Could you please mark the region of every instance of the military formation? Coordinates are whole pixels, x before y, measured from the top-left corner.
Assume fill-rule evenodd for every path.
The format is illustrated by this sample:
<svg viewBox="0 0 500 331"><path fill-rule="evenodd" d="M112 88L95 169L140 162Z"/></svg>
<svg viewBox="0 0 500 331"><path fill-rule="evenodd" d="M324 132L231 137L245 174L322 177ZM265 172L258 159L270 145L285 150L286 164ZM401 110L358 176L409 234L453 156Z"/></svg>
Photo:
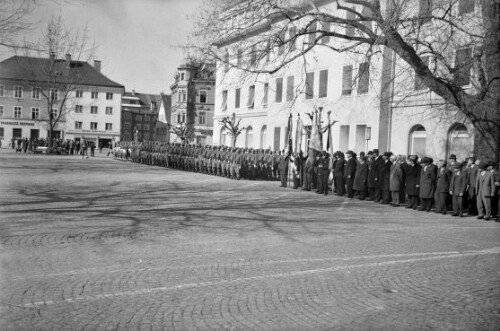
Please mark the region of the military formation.
<svg viewBox="0 0 500 331"><path fill-rule="evenodd" d="M460 163L452 153L447 161L443 159L436 162L429 157L394 155L389 151L380 155L378 149L357 155L353 151L329 153L325 151L308 150L308 154L247 148L155 142L120 142L113 150L115 158L144 164L207 174L235 179L281 181L281 187L290 186L294 188L326 195L331 193L341 196L380 203L395 207L404 206L411 209L463 217L467 215L486 220L499 220L500 171L497 163L470 157Z"/></svg>
<svg viewBox="0 0 500 331"><path fill-rule="evenodd" d="M119 142L114 149L114 157L123 160L129 160L133 162L149 165L164 167L225 177L236 180L244 179L251 180L276 180L280 179L278 166L283 157L283 151L274 152L270 150L221 146L200 145L147 141L145 142Z"/></svg>

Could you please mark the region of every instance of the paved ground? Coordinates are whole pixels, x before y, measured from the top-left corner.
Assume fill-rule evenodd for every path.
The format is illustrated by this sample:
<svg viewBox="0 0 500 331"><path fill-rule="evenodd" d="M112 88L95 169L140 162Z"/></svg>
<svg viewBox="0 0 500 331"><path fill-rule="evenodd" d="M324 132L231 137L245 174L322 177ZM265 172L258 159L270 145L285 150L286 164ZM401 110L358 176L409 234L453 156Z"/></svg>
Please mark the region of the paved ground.
<svg viewBox="0 0 500 331"><path fill-rule="evenodd" d="M279 188L277 183L238 181L138 165L100 157L86 160L71 157L18 155L2 150L0 154L0 241L1 245L0 330L104 330L108 329L159 330L198 330L221 329L244 330L499 330L500 324L500 223L460 219L370 203Z"/></svg>

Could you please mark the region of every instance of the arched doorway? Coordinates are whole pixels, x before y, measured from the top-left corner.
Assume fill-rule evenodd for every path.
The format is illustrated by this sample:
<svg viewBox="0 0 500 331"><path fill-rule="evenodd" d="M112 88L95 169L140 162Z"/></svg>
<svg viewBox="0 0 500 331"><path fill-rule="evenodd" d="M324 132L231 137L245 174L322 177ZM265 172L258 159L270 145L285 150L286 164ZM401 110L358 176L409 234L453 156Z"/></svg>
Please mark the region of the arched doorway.
<svg viewBox="0 0 500 331"><path fill-rule="evenodd" d="M253 143L253 130L251 126L249 126L246 130L245 148L251 148Z"/></svg>
<svg viewBox="0 0 500 331"><path fill-rule="evenodd" d="M267 127L268 126L264 125L261 130L260 139L260 147L261 149L265 149L267 145L266 144L267 131Z"/></svg>
<svg viewBox="0 0 500 331"><path fill-rule="evenodd" d="M448 132L447 141L447 153L446 158L448 159L451 154L455 154L458 160L464 161L468 157L472 155L473 149L473 139L472 135L464 124L460 123L454 123L450 128Z"/></svg>
<svg viewBox="0 0 500 331"><path fill-rule="evenodd" d="M408 155L413 155L424 156L426 151L426 142L427 134L425 128L421 125L416 125L411 128L409 135Z"/></svg>

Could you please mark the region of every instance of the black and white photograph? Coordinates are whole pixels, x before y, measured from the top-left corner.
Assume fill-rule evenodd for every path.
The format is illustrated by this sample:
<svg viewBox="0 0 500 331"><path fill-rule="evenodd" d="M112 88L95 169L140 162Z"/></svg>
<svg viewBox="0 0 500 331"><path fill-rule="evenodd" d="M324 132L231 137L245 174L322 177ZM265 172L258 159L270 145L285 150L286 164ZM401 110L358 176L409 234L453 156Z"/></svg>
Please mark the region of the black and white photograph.
<svg viewBox="0 0 500 331"><path fill-rule="evenodd" d="M0 330L136 330L421 331L499 331L500 323L500 0L0 0Z"/></svg>

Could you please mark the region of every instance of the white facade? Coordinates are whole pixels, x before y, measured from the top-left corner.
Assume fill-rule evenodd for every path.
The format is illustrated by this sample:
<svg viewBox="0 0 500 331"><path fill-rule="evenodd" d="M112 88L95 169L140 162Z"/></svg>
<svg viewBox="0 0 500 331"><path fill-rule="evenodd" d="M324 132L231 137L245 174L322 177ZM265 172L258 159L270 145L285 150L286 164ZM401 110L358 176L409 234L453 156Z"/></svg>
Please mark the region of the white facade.
<svg viewBox="0 0 500 331"><path fill-rule="evenodd" d="M121 119L121 99L123 90L115 87L92 87L86 86L76 90L81 91L81 97L76 95L76 91L72 93L67 102L67 108L71 110L66 114L66 139L84 139L98 144L102 142L106 144L119 141L120 137Z"/></svg>
<svg viewBox="0 0 500 331"><path fill-rule="evenodd" d="M236 147L283 149L286 143L288 116L292 113L294 126L299 114L305 126L311 126L311 120L307 113L313 114L314 109L322 108L322 121L325 126L328 122L327 113L331 111L330 120L338 122L332 127L333 145L334 149L363 151L378 147L377 139L379 132L380 102L378 96L380 92L380 68L382 61L380 55L372 56L369 70L368 91L358 91L358 73L362 63L367 62L366 57L343 53L336 53L325 47L319 46L309 53L287 65L275 74L250 74L234 68L226 72L224 64L220 63L217 69L214 138L214 144L231 145L231 136L226 136L217 120L236 113L236 120L241 119L240 127L246 128L237 139ZM237 40L221 48L221 52L228 52L232 63L236 65L238 48L244 48L246 43L252 40ZM343 92L342 83L343 71L346 66L352 66L352 90L350 94ZM268 66L280 61L281 57L276 47L270 56ZM306 78L307 74L312 82L312 97L306 94ZM302 36L294 45L299 51L307 41L308 36ZM307 147L307 133L305 129L302 134L301 147L305 151ZM365 140L366 127L371 128L371 140ZM326 148L326 134L324 134L324 148ZM237 97L238 89L240 94L238 107ZM282 81L282 88L280 93L280 81ZM268 89L266 102L266 84ZM258 35L252 38L262 37Z"/></svg>

